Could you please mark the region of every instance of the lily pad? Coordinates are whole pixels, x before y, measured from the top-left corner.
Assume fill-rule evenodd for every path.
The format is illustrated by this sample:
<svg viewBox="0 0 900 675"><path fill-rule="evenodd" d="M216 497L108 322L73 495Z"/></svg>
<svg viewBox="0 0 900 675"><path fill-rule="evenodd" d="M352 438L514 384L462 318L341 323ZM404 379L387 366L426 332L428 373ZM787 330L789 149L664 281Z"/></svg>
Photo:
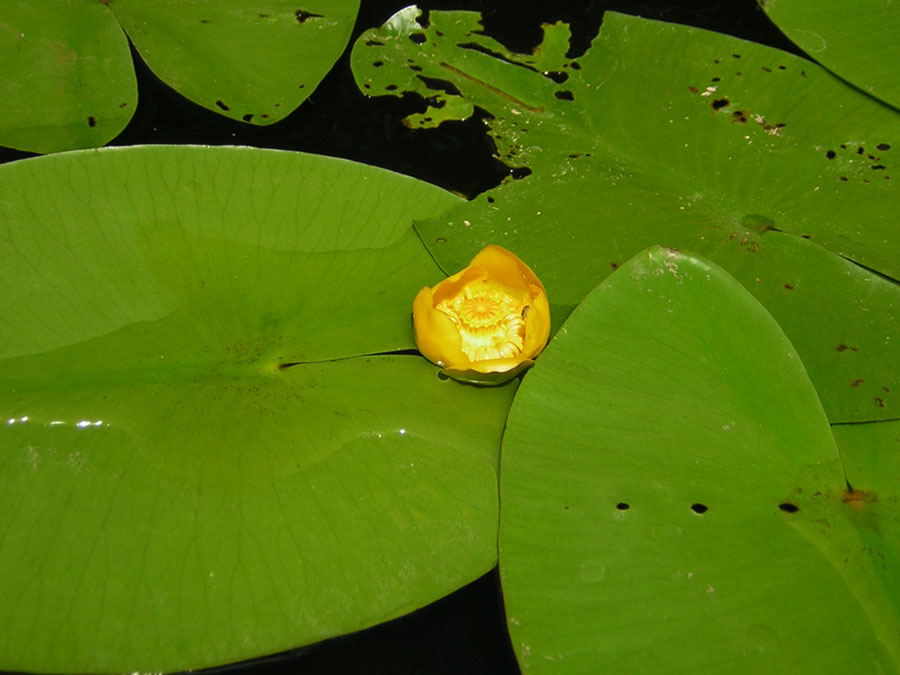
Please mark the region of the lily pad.
<svg viewBox="0 0 900 675"><path fill-rule="evenodd" d="M99 2L87 2L38 0L34 2L8 2L4 4L0 35L0 72L4 73L0 89L0 145L22 150L44 153L68 149L103 145L121 132L134 114L137 102L137 87L127 39L107 6Z"/></svg>
<svg viewBox="0 0 900 675"><path fill-rule="evenodd" d="M892 0L862 0L850 4L835 0L760 0L760 6L785 35L820 63L863 90L900 109L900 42L896 39L900 31L900 13Z"/></svg>
<svg viewBox="0 0 900 675"><path fill-rule="evenodd" d="M137 88L128 39L157 76L190 100L233 119L258 125L272 124L286 117L312 93L346 47L359 7L359 0L310 1L302 7L280 0L256 9L239 0L142 2L137 0L105 0L87 5L74 1L36 0L32 2L14 2L5 8L0 34L0 72L16 74L0 84L0 145L42 153L103 145L120 133L136 110Z"/></svg>
<svg viewBox="0 0 900 675"><path fill-rule="evenodd" d="M267 654L372 625L429 603L486 572L496 561L498 443L515 385L484 390L439 380L437 369L416 355L384 353L413 348L409 305L417 290L441 275L409 224L458 202L456 197L427 184L379 169L322 157L238 148L147 147L67 153L0 166L0 412L0 669L39 672L144 672L194 669Z"/></svg>
<svg viewBox="0 0 900 675"><path fill-rule="evenodd" d="M524 380L510 413L501 456L500 568L510 632L523 672L669 672L674 664L683 672L743 671L765 673L900 670L900 564L892 538L899 521L895 474L883 479L885 499L866 512L856 504L824 412L797 353L770 314L731 276L714 264L689 254L655 247L635 257L595 289L574 312ZM878 447L872 458L890 449Z"/></svg>
<svg viewBox="0 0 900 675"><path fill-rule="evenodd" d="M804 59L771 48L698 29L608 13L589 51L576 59L568 55L569 28L563 23L544 26L544 41L531 55L511 52L483 32L477 12L430 12L425 18L415 7L402 10L381 28L365 32L355 44L351 60L359 86L370 96L416 92L430 100L433 108L406 123L423 129L472 112L474 105L490 112L489 129L500 157L518 177L434 219L416 223L424 241L444 270L455 270L488 242L514 250L536 270L561 316L623 262L651 244L664 244L697 251L716 250L715 261L737 276L775 315L809 367L832 422L897 418L896 399L877 407L870 392L855 391L847 383L859 379L898 389L900 362L888 348L899 339L896 320L900 250L894 213L899 202L894 156L900 146L900 115ZM756 279L783 284L803 279L804 296L758 291ZM852 364L835 346L869 344L872 352ZM848 258L882 274L856 268L840 258ZM866 320L851 324L847 318L862 313Z"/></svg>

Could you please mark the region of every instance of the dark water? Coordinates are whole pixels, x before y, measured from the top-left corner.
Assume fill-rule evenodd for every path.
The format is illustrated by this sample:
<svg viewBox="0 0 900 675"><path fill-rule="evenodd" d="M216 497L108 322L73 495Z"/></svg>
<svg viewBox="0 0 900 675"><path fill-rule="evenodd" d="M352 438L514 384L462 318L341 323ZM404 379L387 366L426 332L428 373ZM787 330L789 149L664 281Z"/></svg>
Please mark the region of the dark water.
<svg viewBox="0 0 900 675"><path fill-rule="evenodd" d="M349 48L312 96L286 120L269 127L254 127L229 120L188 102L155 77L136 55L140 102L133 120L112 145L155 144L236 144L301 151L345 158L407 174L471 197L498 184L511 170L492 157L493 149L478 115L469 121L449 123L432 132L412 131L399 123L402 117L425 108L417 97L367 99L358 91L349 68ZM503 674L519 672L506 630L498 573L494 570L470 585L416 613L376 627L283 654L206 671L210 673L259 673L263 674L312 673L321 675L390 674ZM756 0L657 0L602 2L583 0L497 0L420 2L422 9L465 9L483 12L486 31L515 51L530 51L541 39L540 24L560 20L569 23L573 32L572 55L585 51L599 27L605 9L710 29L797 53L757 7ZM378 25L412 1L363 0L351 44L362 31ZM30 155L0 148L0 163Z"/></svg>

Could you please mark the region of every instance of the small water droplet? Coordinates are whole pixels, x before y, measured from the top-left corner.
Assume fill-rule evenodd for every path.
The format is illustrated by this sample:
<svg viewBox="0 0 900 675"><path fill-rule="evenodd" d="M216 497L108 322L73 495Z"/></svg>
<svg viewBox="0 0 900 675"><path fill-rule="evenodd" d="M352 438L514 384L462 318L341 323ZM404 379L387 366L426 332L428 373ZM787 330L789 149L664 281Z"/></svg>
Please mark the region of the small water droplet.
<svg viewBox="0 0 900 675"><path fill-rule="evenodd" d="M605 576L606 570L605 565L599 561L594 560L590 560L585 562L580 566L579 573L581 580L590 583L596 583L602 581Z"/></svg>

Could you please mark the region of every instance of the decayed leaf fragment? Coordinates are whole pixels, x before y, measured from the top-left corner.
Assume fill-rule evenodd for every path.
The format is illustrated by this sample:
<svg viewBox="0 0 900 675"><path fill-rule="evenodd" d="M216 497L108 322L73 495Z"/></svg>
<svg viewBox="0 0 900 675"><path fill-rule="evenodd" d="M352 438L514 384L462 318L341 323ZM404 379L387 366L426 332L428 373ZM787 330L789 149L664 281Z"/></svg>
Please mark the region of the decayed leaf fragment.
<svg viewBox="0 0 900 675"><path fill-rule="evenodd" d="M533 360L543 349L548 341L551 323L549 306L544 287L532 270L513 253L497 245L489 245L478 253L467 267L433 287L425 287L416 296L413 306L413 319L417 345L424 356L444 369L445 374L455 379L483 384L498 384L508 381L533 364Z"/></svg>

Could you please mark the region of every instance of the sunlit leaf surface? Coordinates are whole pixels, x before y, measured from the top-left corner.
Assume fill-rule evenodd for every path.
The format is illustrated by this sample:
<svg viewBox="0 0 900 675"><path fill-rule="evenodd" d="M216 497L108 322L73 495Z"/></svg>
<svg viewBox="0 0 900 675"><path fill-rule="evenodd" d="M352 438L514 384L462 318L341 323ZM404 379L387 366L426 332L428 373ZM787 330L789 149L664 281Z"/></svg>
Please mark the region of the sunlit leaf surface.
<svg viewBox="0 0 900 675"><path fill-rule="evenodd" d="M820 63L863 90L899 109L900 102L900 11L893 0L859 0L850 4L839 0L760 0L759 4L776 25L794 42Z"/></svg>
<svg viewBox="0 0 900 675"><path fill-rule="evenodd" d="M128 42L129 38L156 75L190 100L218 113L250 124L267 125L283 119L310 95L346 47L359 7L359 0L312 0L299 7L283 0L252 6L240 0L171 0L148 2L140 0L108 0L86 3L75 0L11 0L3 4L0 27L0 145L42 153L103 145L120 133L136 110L137 88Z"/></svg>
<svg viewBox="0 0 900 675"><path fill-rule="evenodd" d="M900 376L898 321L900 254L896 217L899 201L896 154L900 151L900 114L847 85L809 61L770 48L702 30L607 12L601 31L584 56L567 57L569 31L563 23L545 26L544 41L533 54L514 54L482 32L477 12L432 12L426 17L409 7L380 28L364 33L353 48L353 68L360 87L371 96L415 91L433 102L430 110L405 120L411 126L424 128L471 114L474 105L490 112L489 127L500 157L521 176L439 217L416 224L425 242L445 270L456 270L487 242L503 245L529 261L546 286L560 318L618 266L648 245L666 244L709 256L739 279L780 323L807 366L831 422L897 418Z"/></svg>
<svg viewBox="0 0 900 675"><path fill-rule="evenodd" d="M434 215L459 200L442 190L400 175L340 160L238 148L149 147L75 152L0 166L0 567L0 669L45 672L150 672L202 667L267 654L377 623L435 600L489 570L496 560L498 442L515 385L483 390L437 379L437 369L417 355L383 353L413 348L409 304L418 289L442 277L410 226L412 219Z"/></svg>
<svg viewBox="0 0 900 675"><path fill-rule="evenodd" d="M500 565L509 629L523 672L897 672L900 667L900 568L895 538L900 518L895 467L896 423L840 427L840 448L850 445L869 459L846 458L847 475L820 403L795 350L770 315L740 284L713 263L657 246L638 255L592 291L559 332L524 381L510 413L501 458ZM855 436L856 428L870 430L872 435Z"/></svg>

